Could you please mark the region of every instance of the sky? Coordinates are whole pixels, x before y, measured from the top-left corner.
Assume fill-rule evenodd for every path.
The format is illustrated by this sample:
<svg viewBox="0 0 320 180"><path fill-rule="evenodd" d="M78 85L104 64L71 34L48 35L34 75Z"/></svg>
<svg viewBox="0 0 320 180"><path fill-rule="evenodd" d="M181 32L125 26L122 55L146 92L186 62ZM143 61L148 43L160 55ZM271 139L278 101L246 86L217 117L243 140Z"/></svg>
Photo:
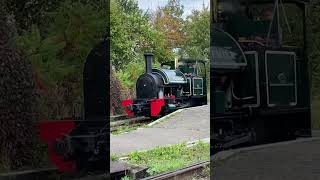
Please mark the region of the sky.
<svg viewBox="0 0 320 180"><path fill-rule="evenodd" d="M202 9L203 2L206 6L209 6L210 2L210 0L180 0L180 2L184 7L184 13L182 17L184 18L191 14L192 10L194 9L198 9L198 10ZM159 6L164 6L167 2L169 0L138 0L138 2L140 9L145 10L143 11L154 12L157 8Z"/></svg>

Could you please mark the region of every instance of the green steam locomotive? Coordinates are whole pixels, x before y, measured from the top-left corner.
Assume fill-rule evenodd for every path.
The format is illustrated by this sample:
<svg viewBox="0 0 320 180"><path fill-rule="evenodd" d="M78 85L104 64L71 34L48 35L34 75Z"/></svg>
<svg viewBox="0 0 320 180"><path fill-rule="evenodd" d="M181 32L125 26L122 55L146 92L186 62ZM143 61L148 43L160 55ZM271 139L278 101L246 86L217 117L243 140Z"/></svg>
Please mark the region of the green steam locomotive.
<svg viewBox="0 0 320 180"><path fill-rule="evenodd" d="M211 66L211 76L213 96L211 104L213 134L211 141L215 152L247 144L258 144L309 136L311 135L310 101L308 61L306 50L306 33L305 6L308 1L296 0L241 0L237 1L229 0L216 0L213 6L213 25L211 34L211 51L212 55ZM301 33L297 35L292 33L286 10L300 14ZM289 44L285 38L290 32L302 41Z"/></svg>

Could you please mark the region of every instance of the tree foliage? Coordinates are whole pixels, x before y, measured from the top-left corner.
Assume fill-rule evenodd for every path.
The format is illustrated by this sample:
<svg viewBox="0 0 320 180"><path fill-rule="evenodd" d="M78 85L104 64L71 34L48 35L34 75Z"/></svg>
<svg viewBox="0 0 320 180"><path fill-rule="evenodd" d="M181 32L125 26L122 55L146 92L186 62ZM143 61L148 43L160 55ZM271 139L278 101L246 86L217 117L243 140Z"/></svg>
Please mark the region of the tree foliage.
<svg viewBox="0 0 320 180"><path fill-rule="evenodd" d="M18 44L25 52L27 56L32 62L34 70L44 84L49 87L48 98L53 97L57 98L49 101L47 106L53 106L49 108L55 115L51 118L58 118L64 116L70 116L74 100L79 98L82 93L82 73L85 60L91 49L105 35L105 12L93 3L88 3L74 2L67 0L61 4L57 10L50 13L52 15L49 18L51 23L44 29L36 25L32 25L31 30L25 30L17 39ZM64 115L61 108L66 109Z"/></svg>
<svg viewBox="0 0 320 180"><path fill-rule="evenodd" d="M179 0L169 0L167 4L163 7L159 7L157 11L156 12L154 23L156 29L164 34L166 42L166 48L169 52L176 48L181 48L183 45L185 41L184 34L184 21L182 17L183 11L183 4L182 6Z"/></svg>
<svg viewBox="0 0 320 180"><path fill-rule="evenodd" d="M35 158L37 146L36 130L34 128L35 123L37 122L38 114L37 102L38 98L37 93L32 76L32 71L31 64L21 51L18 50L13 40L14 35L7 30L12 28L13 24L8 23L8 14L3 13L3 9L0 8L0 35L0 115L0 169L5 169L7 170L20 168L26 165L33 165L39 162L40 159Z"/></svg>
<svg viewBox="0 0 320 180"><path fill-rule="evenodd" d="M187 19L185 23L186 39L185 43L183 47L183 52L184 56L186 56L194 58L205 59L209 59L210 57L209 50L210 52L210 14L209 7L203 7L203 9L199 11L200 10L194 10L191 15L187 17Z"/></svg>
<svg viewBox="0 0 320 180"><path fill-rule="evenodd" d="M111 7L110 17L111 23L110 22L111 31L111 58L112 64L116 69L118 71L125 68L131 62L143 62L143 53L148 52L153 52L155 56L155 60L161 61L162 60L167 59L167 55L168 56L164 50L165 45L163 35L159 32L154 29L149 22L149 16L141 11L138 7L136 1L132 0L120 0L111 0Z"/></svg>
<svg viewBox="0 0 320 180"><path fill-rule="evenodd" d="M320 94L320 34L319 30L320 26L320 2L313 0L308 8L308 14L307 18L308 22L308 51L312 76L312 93L313 97L318 98L319 98Z"/></svg>

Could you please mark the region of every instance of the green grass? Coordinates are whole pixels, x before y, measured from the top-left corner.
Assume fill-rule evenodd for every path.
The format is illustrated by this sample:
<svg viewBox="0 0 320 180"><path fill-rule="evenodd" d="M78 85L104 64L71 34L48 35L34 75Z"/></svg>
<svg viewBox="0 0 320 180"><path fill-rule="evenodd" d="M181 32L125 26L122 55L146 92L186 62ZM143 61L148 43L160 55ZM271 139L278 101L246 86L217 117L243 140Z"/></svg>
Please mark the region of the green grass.
<svg viewBox="0 0 320 180"><path fill-rule="evenodd" d="M312 103L312 107L311 105L312 111L312 127L315 129L320 129L320 100L314 100Z"/></svg>
<svg viewBox="0 0 320 180"><path fill-rule="evenodd" d="M120 179L122 180L132 180L134 179L129 176L125 176Z"/></svg>
<svg viewBox="0 0 320 180"><path fill-rule="evenodd" d="M134 152L128 155L129 158L128 163L149 168L147 172L149 175L153 175L182 168L195 163L202 161L209 160L210 156L210 147L209 143L204 143L200 142L195 145L191 147L187 147L186 143L179 144L166 147L158 147L152 150L147 151L143 152Z"/></svg>
<svg viewBox="0 0 320 180"><path fill-rule="evenodd" d="M110 157L111 161L118 161L120 157L119 156L115 154L111 154Z"/></svg>

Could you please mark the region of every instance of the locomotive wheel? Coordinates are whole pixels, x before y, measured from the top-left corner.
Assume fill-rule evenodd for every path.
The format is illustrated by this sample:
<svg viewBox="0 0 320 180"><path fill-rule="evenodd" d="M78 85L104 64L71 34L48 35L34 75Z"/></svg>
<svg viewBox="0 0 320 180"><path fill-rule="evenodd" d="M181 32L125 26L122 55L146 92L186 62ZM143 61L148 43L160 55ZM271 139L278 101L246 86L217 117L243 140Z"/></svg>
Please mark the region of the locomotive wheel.
<svg viewBox="0 0 320 180"><path fill-rule="evenodd" d="M153 121L158 119L158 117L150 116L150 119Z"/></svg>

